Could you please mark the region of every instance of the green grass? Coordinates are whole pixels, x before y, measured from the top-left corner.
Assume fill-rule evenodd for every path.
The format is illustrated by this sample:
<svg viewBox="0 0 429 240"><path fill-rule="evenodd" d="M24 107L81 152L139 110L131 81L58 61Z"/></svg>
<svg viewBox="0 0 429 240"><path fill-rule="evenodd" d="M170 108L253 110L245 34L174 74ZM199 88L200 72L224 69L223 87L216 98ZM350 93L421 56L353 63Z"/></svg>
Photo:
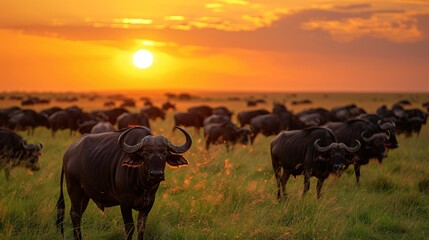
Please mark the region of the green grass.
<svg viewBox="0 0 429 240"><path fill-rule="evenodd" d="M276 188L269 155L269 145L272 137L257 136L255 145L245 147L237 145L233 152L226 152L224 146L213 146L208 154L205 150L202 132L198 135L189 129L194 139L192 149L184 155L189 161L188 167L166 169L166 181L161 184L154 206L148 218L145 237L151 239L357 239L426 239L429 234L429 138L429 129L425 125L420 136L406 139L399 136L400 148L390 152L389 157L380 164L375 161L361 168L361 183L357 186L352 167L339 178L332 176L325 181L320 199L316 198L316 179L311 179L310 192L302 198L303 176L290 177L287 187L288 199L279 203L276 198ZM44 145L40 172L31 173L24 169L13 169L10 181L5 180L4 173L0 172L0 239L60 239L60 233L55 229L56 203L59 192L59 178L64 150L80 136L70 136L67 131L60 131L54 139L46 129L37 129L34 136L27 136L25 132L20 132L31 143L41 141ZM103 214L91 201L82 221L83 236L87 239L120 239L123 235L123 225L119 207L108 208ZM315 106L331 107L349 103L353 101L371 111L383 103L357 95L350 97L342 96L335 100L330 94L328 98L321 97ZM183 137L179 132L171 133L173 112L169 112L165 121L151 122L154 133L166 135L173 143L182 143ZM67 239L72 239L72 226L69 214L70 202L66 194L66 216L64 225ZM237 112L245 107L239 104L212 100L212 105L229 104ZM386 95L384 99L395 100L406 96ZM312 98L313 94L297 98ZM304 107L298 106L295 112ZM194 101L191 105L200 104Z"/></svg>

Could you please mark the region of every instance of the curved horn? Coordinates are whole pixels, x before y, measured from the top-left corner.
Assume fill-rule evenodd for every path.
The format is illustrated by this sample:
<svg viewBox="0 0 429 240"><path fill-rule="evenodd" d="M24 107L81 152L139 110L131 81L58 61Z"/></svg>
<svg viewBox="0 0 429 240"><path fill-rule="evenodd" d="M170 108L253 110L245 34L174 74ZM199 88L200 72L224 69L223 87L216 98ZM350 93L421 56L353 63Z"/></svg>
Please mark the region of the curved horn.
<svg viewBox="0 0 429 240"><path fill-rule="evenodd" d="M386 122L379 124L380 129L385 130L389 129L394 128L396 127L395 123L391 121L387 121L389 122Z"/></svg>
<svg viewBox="0 0 429 240"><path fill-rule="evenodd" d="M419 122L423 123L424 122L424 118L423 118L416 116L414 117L408 118L407 121L412 122Z"/></svg>
<svg viewBox="0 0 429 240"><path fill-rule="evenodd" d="M367 131L364 131L361 135L362 139L366 142L369 142L373 140L378 137L383 137L387 139L391 138L390 137L390 132L388 131L380 133L373 134L372 136L368 137L368 138L364 136L364 133Z"/></svg>
<svg viewBox="0 0 429 240"><path fill-rule="evenodd" d="M36 145L37 150L40 151L42 148L43 150L43 145L44 144L40 143Z"/></svg>
<svg viewBox="0 0 429 240"><path fill-rule="evenodd" d="M33 150L35 149L35 145L33 144L26 144L26 140L24 139L22 139L21 142L22 145L25 150Z"/></svg>
<svg viewBox="0 0 429 240"><path fill-rule="evenodd" d="M360 141L356 139L355 138L356 144L357 142L356 146L352 147L350 147L344 144L345 143L340 143L340 146L344 147L348 152L354 153L358 151L360 149L361 145Z"/></svg>
<svg viewBox="0 0 429 240"><path fill-rule="evenodd" d="M375 137L373 138L374 135L373 135L369 137L368 138L363 135L368 131L366 130L364 131L363 131L361 135L362 139L366 142L368 142L372 141Z"/></svg>
<svg viewBox="0 0 429 240"><path fill-rule="evenodd" d="M379 133L387 139L390 139L390 135L391 135L390 131L386 131L382 133Z"/></svg>
<svg viewBox="0 0 429 240"><path fill-rule="evenodd" d="M183 153L190 149L190 148L192 144L192 140L191 136L187 131L180 127L176 126L176 128L180 130L185 136L186 137L186 141L184 144L180 145L175 145L171 143L171 142L167 140L167 144L171 152L179 154Z"/></svg>
<svg viewBox="0 0 429 240"><path fill-rule="evenodd" d="M130 128L126 130L119 136L118 141L124 151L128 153L134 153L141 149L141 148L143 144L143 140L138 143L137 144L132 146L125 143L124 140L125 136L132 130L136 128ZM137 128L141 128L146 130L150 132L150 128L149 130L148 128L143 126L135 127Z"/></svg>
<svg viewBox="0 0 429 240"><path fill-rule="evenodd" d="M321 152L325 152L329 150L334 147L338 146L338 143L334 142L327 146L323 147L318 144L318 143L321 139L320 138L318 139L314 142L314 146L316 149L317 150Z"/></svg>

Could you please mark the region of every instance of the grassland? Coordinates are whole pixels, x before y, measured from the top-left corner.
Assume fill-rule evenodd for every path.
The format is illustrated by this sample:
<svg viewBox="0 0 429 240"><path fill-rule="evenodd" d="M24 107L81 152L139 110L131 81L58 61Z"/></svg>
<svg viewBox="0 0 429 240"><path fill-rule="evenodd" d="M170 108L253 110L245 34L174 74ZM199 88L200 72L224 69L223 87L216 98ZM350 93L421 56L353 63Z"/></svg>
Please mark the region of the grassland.
<svg viewBox="0 0 429 240"><path fill-rule="evenodd" d="M381 239L428 239L429 232L429 127L425 125L420 135L409 138L399 137L400 148L390 152L381 165L375 162L362 167L361 184L357 186L351 167L340 179L332 176L325 181L320 200L315 197L316 179L312 179L309 194L302 198L303 177L290 178L287 188L289 199L285 202L277 202L276 189L269 154L269 144L272 138L258 136L253 146L236 146L233 152L226 152L224 146L214 146L208 153L204 149L203 136L189 129L195 141L190 151L185 154L190 163L187 167L167 169L166 181L162 183L157 195L157 199L148 219L145 237L149 239ZM56 213L55 205L59 192L59 179L62 157L65 149L80 136L69 136L68 131L59 132L53 139L47 129L39 128L32 137L25 132L20 132L30 143L42 141L44 146L40 172L31 173L23 169L14 169L10 181L5 181L4 172L0 172L0 239L61 239L54 225ZM417 108L429 98L429 94L365 94L299 94L295 96L283 94L252 94L257 97L265 95L269 103L273 100L286 101L287 107L296 111L311 107L322 107L329 108L353 102L371 112L384 103L390 107L393 102L404 98L411 99ZM83 236L87 239L121 239L123 235L123 225L119 207L108 208L103 214L91 201L82 221ZM203 103L214 106L225 105L237 112L246 108L243 101L225 101L227 95L208 94L206 98L187 102L177 102L178 111L183 110L189 106ZM174 112L169 112L165 121L151 122L154 134L163 134L175 143L181 143L184 137L177 132L172 134ZM83 100L75 103L87 110L101 108L103 102ZM290 99L300 99L307 98L313 100L313 105L291 106ZM68 213L65 222L66 239L72 239L72 225ZM2 107L17 105L14 101L2 100ZM155 105L165 100L162 95L155 99ZM66 196L66 212L70 210L70 202ZM260 106L270 110L271 104ZM48 106L36 106L38 110ZM243 93L240 97L251 95Z"/></svg>

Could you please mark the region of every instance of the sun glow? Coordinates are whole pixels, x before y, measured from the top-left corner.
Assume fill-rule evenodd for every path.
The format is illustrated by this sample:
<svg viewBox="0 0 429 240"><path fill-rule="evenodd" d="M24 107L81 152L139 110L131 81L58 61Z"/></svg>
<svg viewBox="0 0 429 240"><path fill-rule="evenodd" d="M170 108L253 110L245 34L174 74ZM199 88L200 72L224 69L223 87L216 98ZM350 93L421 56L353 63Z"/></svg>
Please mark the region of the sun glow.
<svg viewBox="0 0 429 240"><path fill-rule="evenodd" d="M153 62L153 56L151 52L147 50L138 50L133 56L133 62L136 67L143 69L145 69L151 66Z"/></svg>

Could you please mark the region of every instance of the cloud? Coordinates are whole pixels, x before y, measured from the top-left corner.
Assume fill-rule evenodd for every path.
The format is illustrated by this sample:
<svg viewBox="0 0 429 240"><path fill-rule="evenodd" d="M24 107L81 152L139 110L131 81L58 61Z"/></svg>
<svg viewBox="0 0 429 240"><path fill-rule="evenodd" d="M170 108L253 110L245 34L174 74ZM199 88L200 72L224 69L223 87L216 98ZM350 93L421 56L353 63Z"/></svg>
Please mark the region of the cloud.
<svg viewBox="0 0 429 240"><path fill-rule="evenodd" d="M341 6L335 6L334 9L343 10L356 10L367 9L371 8L372 5L368 3L364 3L362 4L356 4Z"/></svg>
<svg viewBox="0 0 429 240"><path fill-rule="evenodd" d="M83 27L61 26L22 27L20 29L27 33L34 34L50 34L66 39L88 41L118 41L118 46L130 39L144 39L162 42L174 42L179 46L196 46L200 49L205 48L217 52L222 48L237 48L261 51L285 52L290 51L311 52L325 55L340 54L355 56L381 57L379 58L395 57L429 59L429 14L410 15L399 9L385 9L350 11L340 11L333 9L309 9L291 13L281 13L270 15L269 17L261 15L261 19L270 18L271 22L261 23L259 28L245 31L226 31L222 28L207 27L205 19L198 21L182 21L182 28L152 29L113 29L106 27ZM343 7L343 9L357 9L366 8L371 5L352 5ZM229 24L217 18L212 18L210 24ZM249 21L256 21L257 16L253 16ZM211 51L201 51L207 54Z"/></svg>

